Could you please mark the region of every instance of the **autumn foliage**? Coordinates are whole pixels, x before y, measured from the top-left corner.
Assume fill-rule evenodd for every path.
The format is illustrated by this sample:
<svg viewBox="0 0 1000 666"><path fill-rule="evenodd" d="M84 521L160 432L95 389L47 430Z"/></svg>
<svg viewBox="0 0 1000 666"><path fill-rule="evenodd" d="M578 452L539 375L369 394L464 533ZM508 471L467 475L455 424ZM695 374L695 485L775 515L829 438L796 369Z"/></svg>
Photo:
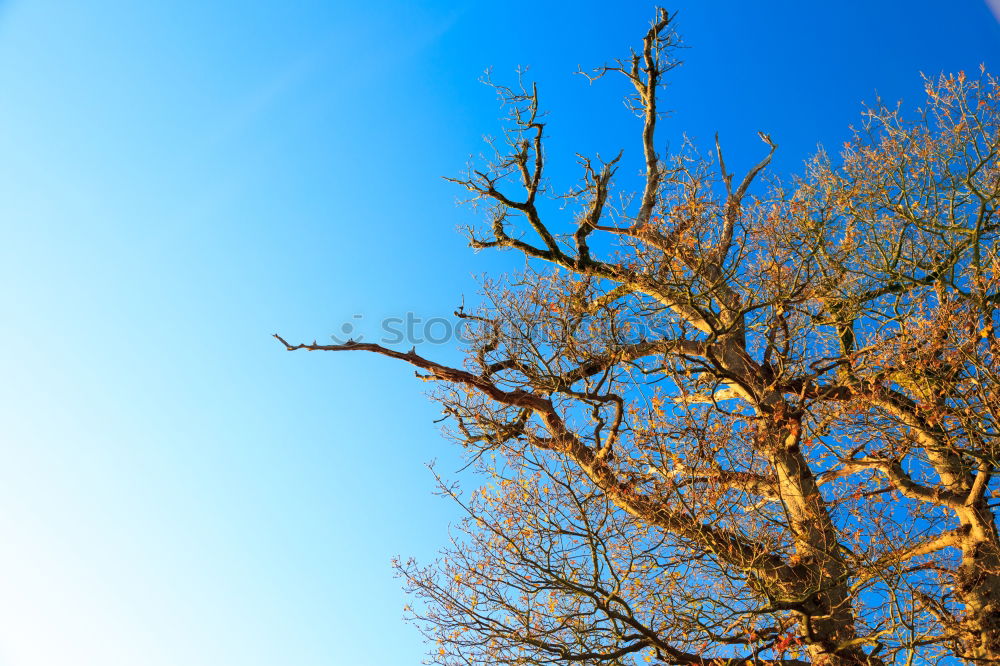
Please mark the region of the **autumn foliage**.
<svg viewBox="0 0 1000 666"><path fill-rule="evenodd" d="M527 270L489 282L479 309L456 312L474 331L464 367L449 367L418 355L364 343L287 347L380 353L406 361L434 384L452 437L465 447L482 486L464 494L442 479L442 487L467 513L439 562L400 562L399 569L414 597L411 614L432 641L431 661L442 664L875 664L1000 661L1000 543L995 512L1000 424L998 205L1000 194L1000 84L987 74L928 79L926 106L910 114L877 104L837 157L818 154L800 177L783 183L763 177L776 144L764 134L760 163L744 176L730 173L718 142L707 156L687 146L677 154L658 153L655 134L663 77L676 63L672 17L661 11L636 52L592 74L624 76L632 87L646 171L635 193L616 173L619 160L581 159L583 176L563 219L543 220L545 138L536 88L498 88L512 115L496 159L455 180L490 211L485 226L469 231L473 248L512 250L528 257Z"/></svg>

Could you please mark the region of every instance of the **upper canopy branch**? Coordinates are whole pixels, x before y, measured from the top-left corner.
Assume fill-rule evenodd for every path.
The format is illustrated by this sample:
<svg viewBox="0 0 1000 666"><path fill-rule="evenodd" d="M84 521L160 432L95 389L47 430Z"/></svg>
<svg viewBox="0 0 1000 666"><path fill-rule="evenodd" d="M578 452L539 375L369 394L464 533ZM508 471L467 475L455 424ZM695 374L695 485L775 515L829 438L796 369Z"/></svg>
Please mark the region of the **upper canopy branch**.
<svg viewBox="0 0 1000 666"><path fill-rule="evenodd" d="M720 172L726 188L727 196L723 214L723 227L717 247L712 251L710 263L721 268L732 246L735 227L740 215L743 199L754 180L770 163L776 150L777 146L766 133L759 132L760 137L770 148L769 154L748 171L735 191L732 188L732 174L727 172L718 133L715 137L715 143Z"/></svg>

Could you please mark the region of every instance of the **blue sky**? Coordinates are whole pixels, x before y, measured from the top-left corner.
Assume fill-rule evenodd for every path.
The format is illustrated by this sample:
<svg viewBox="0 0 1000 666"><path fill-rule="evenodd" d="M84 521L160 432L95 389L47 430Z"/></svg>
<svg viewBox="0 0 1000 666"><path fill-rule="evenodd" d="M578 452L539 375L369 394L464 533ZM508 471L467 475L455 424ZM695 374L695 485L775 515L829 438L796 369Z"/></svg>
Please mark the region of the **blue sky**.
<svg viewBox="0 0 1000 666"><path fill-rule="evenodd" d="M277 330L292 340L322 338L349 320L370 328L386 316L443 316L476 291L474 275L519 267L513 255L472 254L455 227L475 221L475 212L454 205L460 192L439 177L458 173L499 125L497 99L478 79L487 66L507 82L518 64L530 64L547 107L552 185L567 190L576 180L574 151L637 154L637 125L620 104L621 86L611 80L590 86L572 71L618 56L639 37L652 13L648 3L536 3L528 15L502 3L370 1L364 2L165 2L9 0L0 4L0 296L3 315L0 402L0 666L175 664L403 665L419 663L424 650L415 631L400 621L404 599L388 564L394 554L428 559L447 539L452 507L431 495L433 482L423 463L436 458L446 474L461 464L432 421L438 415L409 370L375 357L286 353L268 336ZM767 130L780 145L775 170L791 174L820 142L836 151L867 98L921 102L921 72L1000 70L1000 27L983 0L808 3L798 1L748 2L677 2L686 63L672 77L661 141L677 145L685 131L704 146L718 129L733 168L745 167L763 154L755 131ZM425 354L455 360L449 346L423 346Z"/></svg>

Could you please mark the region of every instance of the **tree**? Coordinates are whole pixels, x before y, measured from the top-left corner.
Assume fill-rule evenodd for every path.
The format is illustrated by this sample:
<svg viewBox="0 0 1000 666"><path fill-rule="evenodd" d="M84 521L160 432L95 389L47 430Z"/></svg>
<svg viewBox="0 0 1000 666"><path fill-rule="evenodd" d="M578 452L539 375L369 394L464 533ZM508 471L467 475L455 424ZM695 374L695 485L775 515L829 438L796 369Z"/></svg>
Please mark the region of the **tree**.
<svg viewBox="0 0 1000 666"><path fill-rule="evenodd" d="M400 359L435 386L452 434L490 481L467 497L442 480L442 489L468 512L449 550L429 568L402 562L398 568L418 600L413 616L435 643L432 661L444 664L663 664L756 663L876 664L958 658L974 662L1000 661L1000 547L993 501L1000 411L997 323L1000 294L997 205L1000 198L1000 84L985 73L975 81L960 74L927 81L928 105L911 120L887 106L873 107L837 162L820 153L802 176L788 183L759 183L777 146L763 133L764 158L742 178L728 171L718 139L710 158L687 146L673 156L656 152L656 128L663 77L676 63L673 17L660 9L639 50L592 75L623 75L635 90L630 102L642 122L643 183L633 198L617 191L615 159L581 158L583 182L567 196L576 214L571 226L543 219L540 203L546 196L544 130L536 87L496 87L512 114L496 159L455 181L490 208L488 225L468 231L472 248L513 250L529 258L525 271L488 284L481 308L456 312L471 332L466 364L456 368L372 343L284 344L289 350L366 351Z"/></svg>

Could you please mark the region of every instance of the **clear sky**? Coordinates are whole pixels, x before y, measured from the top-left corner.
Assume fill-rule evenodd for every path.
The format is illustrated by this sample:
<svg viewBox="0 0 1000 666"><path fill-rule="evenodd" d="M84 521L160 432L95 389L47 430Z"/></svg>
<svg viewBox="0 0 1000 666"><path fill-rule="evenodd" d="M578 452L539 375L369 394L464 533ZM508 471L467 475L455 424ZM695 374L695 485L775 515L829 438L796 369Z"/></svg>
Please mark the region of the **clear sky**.
<svg viewBox="0 0 1000 666"><path fill-rule="evenodd" d="M472 254L455 229L476 214L454 205L459 192L439 177L457 174L498 125L498 102L478 78L487 67L508 82L517 64L530 64L549 109L549 156L556 190L574 184L574 151L637 154L637 123L622 108L618 83L589 84L571 72L620 55L637 40L653 13L649 2L538 2L523 11L508 3L385 0L269 2L222 0L10 0L0 3L0 464L0 666L317 665L398 666L420 663L424 650L415 631L400 621L404 599L388 565L393 554L428 559L446 539L453 509L435 496L424 463L436 458L446 474L461 464L432 421L438 414L410 370L372 356L286 353L268 336L277 330L292 340L324 338L351 320L363 331L386 316L443 316L476 290L474 275L520 266L513 255ZM671 4L688 46L665 103L674 110L661 138L676 145L685 131L704 146L720 130L732 168L744 166L763 156L755 131L766 130L780 145L777 172L792 173L820 142L836 152L867 98L921 102L920 74L987 67L1000 74L1000 27L984 0L690 2ZM453 361L452 347L423 345L422 353Z"/></svg>

